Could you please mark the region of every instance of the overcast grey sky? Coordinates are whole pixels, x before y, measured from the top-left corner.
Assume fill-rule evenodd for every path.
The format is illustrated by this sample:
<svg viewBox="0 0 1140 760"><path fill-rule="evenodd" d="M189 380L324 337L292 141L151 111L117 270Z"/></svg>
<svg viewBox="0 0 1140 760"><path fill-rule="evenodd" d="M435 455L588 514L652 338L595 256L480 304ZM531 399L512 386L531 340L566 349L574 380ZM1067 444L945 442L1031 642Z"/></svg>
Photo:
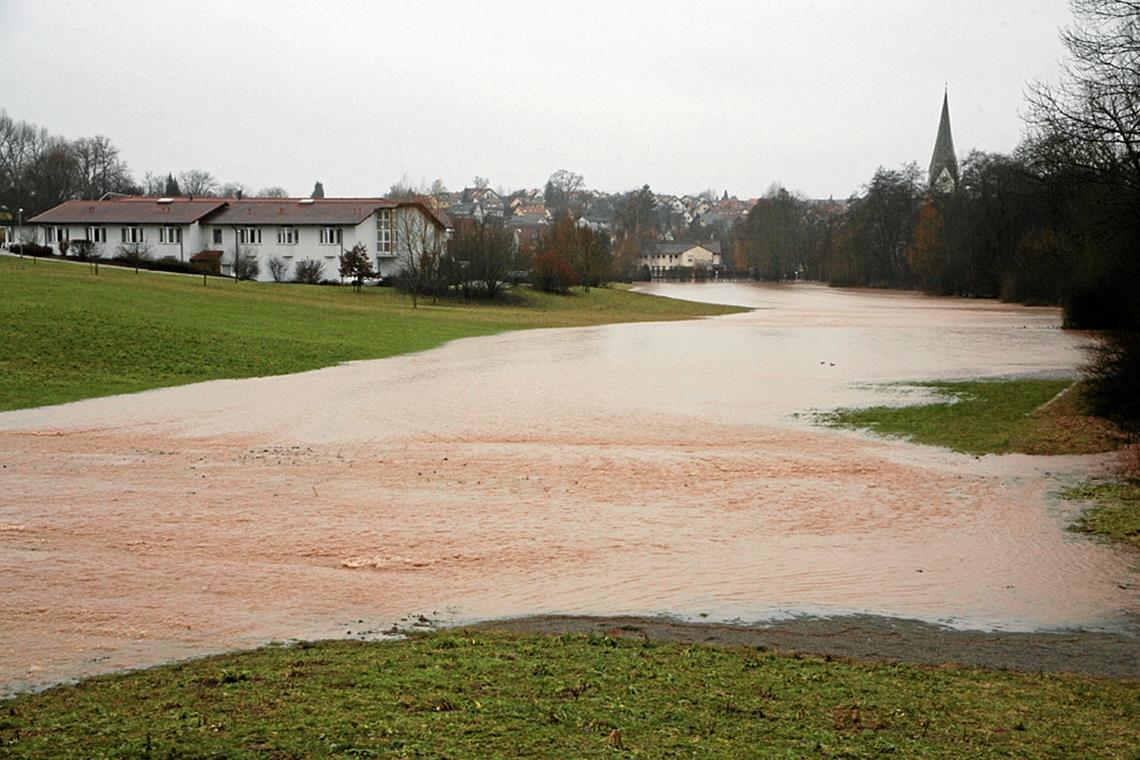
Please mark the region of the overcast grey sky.
<svg viewBox="0 0 1140 760"><path fill-rule="evenodd" d="M70 138L103 134L114 140L135 175L200 168L252 187L279 184L295 195L307 195L318 178L329 195L379 195L406 173L415 181L439 178L456 190L479 174L508 189L539 186L559 167L580 172L589 186L617 192L649 183L656 191L682 194L710 187L743 197L757 196L775 181L814 197L846 197L869 179L875 168L915 160L925 168L934 143L944 83L948 83L955 142L960 156L972 148L1010 152L1022 136L1023 91L1031 79L1055 80L1063 52L1057 31L1071 21L1066 0L797 0L785 2L365 2L223 2L0 0L0 109Z"/></svg>

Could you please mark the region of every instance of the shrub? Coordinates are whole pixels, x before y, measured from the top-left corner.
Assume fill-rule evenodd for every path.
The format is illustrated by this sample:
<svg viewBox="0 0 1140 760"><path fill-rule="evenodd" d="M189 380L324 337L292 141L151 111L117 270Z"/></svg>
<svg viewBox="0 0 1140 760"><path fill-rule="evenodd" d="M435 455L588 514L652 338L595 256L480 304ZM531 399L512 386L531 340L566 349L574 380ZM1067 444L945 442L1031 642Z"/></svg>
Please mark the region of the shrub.
<svg viewBox="0 0 1140 760"><path fill-rule="evenodd" d="M322 261L306 258L296 262L294 266L294 281L299 283L312 284L319 284L322 279L324 271L324 265Z"/></svg>
<svg viewBox="0 0 1140 760"><path fill-rule="evenodd" d="M1110 418L1133 436L1140 435L1140 330L1122 330L1103 334L1093 352L1093 358L1087 370L1089 376L1087 397L1095 414Z"/></svg>
<svg viewBox="0 0 1140 760"><path fill-rule="evenodd" d="M548 251L535 256L532 271L532 284L539 289L548 292L564 294L568 292L570 287L575 284L577 278L574 270L564 257L554 251Z"/></svg>
<svg viewBox="0 0 1140 760"><path fill-rule="evenodd" d="M149 263L148 268L153 270L182 273L197 273L200 271L188 262L180 260L173 256L164 256L155 261Z"/></svg>
<svg viewBox="0 0 1140 760"><path fill-rule="evenodd" d="M135 243L123 243L116 248L117 254L116 258L120 259L137 270L141 266L150 261L151 255L151 247L149 243L145 242L139 242Z"/></svg>
<svg viewBox="0 0 1140 760"><path fill-rule="evenodd" d="M244 250L236 258L236 270L235 275L237 279L244 280L256 280L260 272L260 265L256 254L250 251Z"/></svg>
<svg viewBox="0 0 1140 760"><path fill-rule="evenodd" d="M49 257L54 254L50 246L41 245L36 243L16 243L11 245L9 250L13 253L27 256L44 257Z"/></svg>
<svg viewBox="0 0 1140 760"><path fill-rule="evenodd" d="M97 255L97 248L95 243L88 239L79 239L71 241L70 248L73 255L81 261L87 261L93 258Z"/></svg>
<svg viewBox="0 0 1140 760"><path fill-rule="evenodd" d="M268 263L268 268L274 282L285 282L288 278L288 273L289 263L282 258L274 256L269 258Z"/></svg>

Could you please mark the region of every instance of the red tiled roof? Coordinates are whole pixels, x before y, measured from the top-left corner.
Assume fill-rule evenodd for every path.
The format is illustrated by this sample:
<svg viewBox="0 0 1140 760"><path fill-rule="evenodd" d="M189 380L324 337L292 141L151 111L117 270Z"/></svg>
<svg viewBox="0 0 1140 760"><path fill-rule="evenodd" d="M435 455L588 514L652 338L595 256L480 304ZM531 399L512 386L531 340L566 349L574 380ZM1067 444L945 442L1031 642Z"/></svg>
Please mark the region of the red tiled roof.
<svg viewBox="0 0 1140 760"><path fill-rule="evenodd" d="M258 199L229 199L227 205L209 218L209 224L230 225L280 224L301 225L357 225L378 209L393 209L402 204L384 198L357 198L313 199L310 204L307 199L290 199L262 198Z"/></svg>
<svg viewBox="0 0 1140 760"><path fill-rule="evenodd" d="M284 198L200 198L176 197L165 203L154 197L131 196L99 201L68 201L27 220L31 224L187 224L198 221L222 225L357 225L377 210L413 206L420 208L434 223L443 228L451 227L451 223L446 214L432 209L421 201L395 201L383 198L336 198L314 199Z"/></svg>
<svg viewBox="0 0 1140 760"><path fill-rule="evenodd" d="M213 261L219 260L223 257L224 253L223 251L215 250L204 250L195 254L190 257L190 262Z"/></svg>
<svg viewBox="0 0 1140 760"><path fill-rule="evenodd" d="M157 198L133 196L111 200L98 201L78 200L67 201L27 220L30 224L187 224L197 221L225 205L226 200L217 198L175 198L169 203L159 203Z"/></svg>

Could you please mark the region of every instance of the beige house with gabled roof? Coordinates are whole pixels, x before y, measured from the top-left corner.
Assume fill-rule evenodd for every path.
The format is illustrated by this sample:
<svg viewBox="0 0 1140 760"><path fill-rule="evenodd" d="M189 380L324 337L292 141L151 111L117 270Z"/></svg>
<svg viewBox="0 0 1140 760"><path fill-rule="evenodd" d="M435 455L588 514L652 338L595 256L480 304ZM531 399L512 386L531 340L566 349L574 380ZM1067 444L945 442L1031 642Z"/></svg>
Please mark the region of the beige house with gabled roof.
<svg viewBox="0 0 1140 760"><path fill-rule="evenodd" d="M721 248L719 243L692 243L660 242L646 245L639 259L639 267L648 268L651 275L664 274L677 267L714 269L721 266Z"/></svg>

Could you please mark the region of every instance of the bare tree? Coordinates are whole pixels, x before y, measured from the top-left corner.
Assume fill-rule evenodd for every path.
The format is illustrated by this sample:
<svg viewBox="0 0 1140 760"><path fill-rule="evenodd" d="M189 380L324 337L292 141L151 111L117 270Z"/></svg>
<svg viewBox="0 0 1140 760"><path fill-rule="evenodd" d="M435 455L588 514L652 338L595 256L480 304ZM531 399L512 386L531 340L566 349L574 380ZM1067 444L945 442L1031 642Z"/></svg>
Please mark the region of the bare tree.
<svg viewBox="0 0 1140 760"><path fill-rule="evenodd" d="M288 193L285 188L278 186L270 186L259 189L255 195L255 197L268 198L288 198Z"/></svg>
<svg viewBox="0 0 1140 760"><path fill-rule="evenodd" d="M548 180L544 193L546 205L561 211L567 210L574 194L584 189L584 181L583 176L565 169L560 169L552 174Z"/></svg>
<svg viewBox="0 0 1140 760"><path fill-rule="evenodd" d="M140 266L151 259L152 248L150 243L145 241L136 242L122 243L116 249L118 257L133 265L136 274L138 273Z"/></svg>
<svg viewBox="0 0 1140 760"><path fill-rule="evenodd" d="M455 270L466 295L473 289L488 298L495 298L506 284L514 261L514 246L512 234L499 225L478 223L456 235L448 244L448 259L456 265Z"/></svg>
<svg viewBox="0 0 1140 760"><path fill-rule="evenodd" d="M268 268L274 282L285 282L288 278L289 263L281 257L274 256L269 258L268 263Z"/></svg>
<svg viewBox="0 0 1140 760"><path fill-rule="evenodd" d="M387 197L391 199L400 200L410 200L427 195L429 191L424 182L416 184L406 172L398 182L391 184Z"/></svg>
<svg viewBox="0 0 1140 760"><path fill-rule="evenodd" d="M144 174L141 184L143 194L147 196L158 196L165 195L166 182L166 178L158 176L149 171Z"/></svg>
<svg viewBox="0 0 1140 760"><path fill-rule="evenodd" d="M253 248L249 246L236 247L231 259L231 263L233 267L234 280L256 280L260 272L260 266L257 255Z"/></svg>
<svg viewBox="0 0 1140 760"><path fill-rule="evenodd" d="M241 198L250 194L249 188L242 183L238 182L227 182L221 184L218 191L218 196L226 198Z"/></svg>
<svg viewBox="0 0 1140 760"><path fill-rule="evenodd" d="M1140 3L1135 0L1070 0L1077 23L1062 33L1062 39L1070 54L1059 86L1037 83L1030 89L1028 121L1036 130L1048 157L1128 185L1133 190L1140 189Z"/></svg>
<svg viewBox="0 0 1140 760"><path fill-rule="evenodd" d="M92 138L81 138L73 143L79 175L81 197L88 199L98 199L109 193L127 192L131 183L130 175L126 165L120 158L118 150L109 139L103 136L96 136Z"/></svg>
<svg viewBox="0 0 1140 760"><path fill-rule="evenodd" d="M208 171L193 169L180 173L178 183L183 193L190 196L201 197L207 197L216 195L219 187L218 181Z"/></svg>
<svg viewBox="0 0 1140 760"><path fill-rule="evenodd" d="M82 182L73 145L62 138L50 138L27 169L25 177L29 192L34 194L37 204L44 207L49 207L78 196L80 194Z"/></svg>
<svg viewBox="0 0 1140 760"><path fill-rule="evenodd" d="M51 138L46 130L24 121L16 121L0 110L0 193L10 207L23 207L28 213L40 210L43 206L32 201L31 189L28 185L28 174L32 166L43 152Z"/></svg>
<svg viewBox="0 0 1140 760"><path fill-rule="evenodd" d="M396 249L401 268L400 279L402 286L412 295L413 308L417 308L420 295L431 292L434 298L438 293L444 249L444 234L428 217L427 213L416 207L399 209L396 220Z"/></svg>

